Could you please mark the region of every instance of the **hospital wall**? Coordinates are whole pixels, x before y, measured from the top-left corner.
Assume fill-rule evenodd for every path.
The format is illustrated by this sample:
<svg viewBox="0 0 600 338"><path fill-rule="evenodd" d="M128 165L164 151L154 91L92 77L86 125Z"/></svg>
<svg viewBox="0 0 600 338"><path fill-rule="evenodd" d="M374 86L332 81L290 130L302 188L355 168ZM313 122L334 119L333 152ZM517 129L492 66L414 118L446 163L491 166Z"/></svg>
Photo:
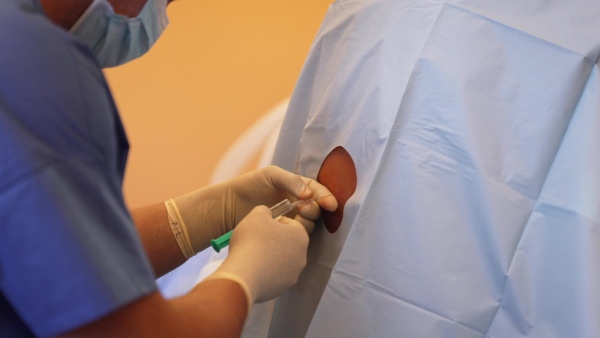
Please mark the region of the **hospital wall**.
<svg viewBox="0 0 600 338"><path fill-rule="evenodd" d="M126 65L105 71L123 120L131 146L124 187L125 196L129 206L133 208L162 201L208 184L213 169L227 148L246 129L264 113L291 94L309 48L329 5L329 0L244 1L240 0L222 1L176 0L168 8L170 24L160 39L148 54Z"/></svg>

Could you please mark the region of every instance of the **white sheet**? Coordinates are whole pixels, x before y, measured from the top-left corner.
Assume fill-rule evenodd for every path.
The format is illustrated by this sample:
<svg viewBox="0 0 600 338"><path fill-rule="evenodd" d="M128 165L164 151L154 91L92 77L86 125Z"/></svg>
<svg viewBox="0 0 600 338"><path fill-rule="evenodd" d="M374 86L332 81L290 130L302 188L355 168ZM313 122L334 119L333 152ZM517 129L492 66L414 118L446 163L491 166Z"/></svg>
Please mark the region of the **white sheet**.
<svg viewBox="0 0 600 338"><path fill-rule="evenodd" d="M323 160L334 147L342 146L352 155L358 174L358 188L347 204L341 229L333 235L320 226L312 236L308 266L297 285L278 299L271 324L249 322L257 337L506 337L600 337L600 93L598 63L600 48L600 4L595 0L550 1L546 0L386 1L338 0L332 4L315 40L290 103L273 160L276 165L315 178Z"/></svg>

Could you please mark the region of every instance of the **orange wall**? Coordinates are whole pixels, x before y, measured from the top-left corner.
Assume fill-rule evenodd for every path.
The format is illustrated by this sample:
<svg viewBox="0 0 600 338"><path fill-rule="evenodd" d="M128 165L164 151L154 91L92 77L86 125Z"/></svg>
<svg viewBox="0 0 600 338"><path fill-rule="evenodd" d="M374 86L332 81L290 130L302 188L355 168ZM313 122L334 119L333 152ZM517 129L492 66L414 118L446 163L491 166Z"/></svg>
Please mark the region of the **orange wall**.
<svg viewBox="0 0 600 338"><path fill-rule="evenodd" d="M106 70L106 74L112 89L129 137L131 148L124 190L129 206L136 207L162 201L206 185L214 167L228 146L263 113L291 94L309 48L330 2L325 0L241 1L175 0L168 8L170 25L152 50L142 58L120 67Z"/></svg>

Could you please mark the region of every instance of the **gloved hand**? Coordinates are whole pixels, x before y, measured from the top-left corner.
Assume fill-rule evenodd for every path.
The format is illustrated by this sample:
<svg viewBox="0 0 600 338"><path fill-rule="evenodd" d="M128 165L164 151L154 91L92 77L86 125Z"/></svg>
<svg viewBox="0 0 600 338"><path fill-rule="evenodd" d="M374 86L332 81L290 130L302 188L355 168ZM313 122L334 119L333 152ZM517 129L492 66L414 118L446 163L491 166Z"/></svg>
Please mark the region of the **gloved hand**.
<svg viewBox="0 0 600 338"><path fill-rule="evenodd" d="M206 280L217 279L229 279L237 282L244 290L248 299L249 306L255 302L263 302L275 298L287 288L295 284L302 270L306 264L307 249L309 240L307 231L300 222L284 217L274 220L269 209L264 206L258 206L252 210L250 214L242 220L233 233L230 244L228 256L219 268Z"/></svg>
<svg viewBox="0 0 600 338"><path fill-rule="evenodd" d="M329 190L314 180L291 173L275 166L271 166L256 170L225 182L203 188L166 202L171 224L178 228L174 232L181 231L181 238L178 242L185 257L188 258L208 247L211 239L215 239L233 229L240 220L244 217L257 205L265 205L270 207L287 198L291 200L314 198L315 202L301 207L294 219L304 225L309 233L314 227L314 222L320 215L320 206L329 211L334 211L337 207L337 202Z"/></svg>

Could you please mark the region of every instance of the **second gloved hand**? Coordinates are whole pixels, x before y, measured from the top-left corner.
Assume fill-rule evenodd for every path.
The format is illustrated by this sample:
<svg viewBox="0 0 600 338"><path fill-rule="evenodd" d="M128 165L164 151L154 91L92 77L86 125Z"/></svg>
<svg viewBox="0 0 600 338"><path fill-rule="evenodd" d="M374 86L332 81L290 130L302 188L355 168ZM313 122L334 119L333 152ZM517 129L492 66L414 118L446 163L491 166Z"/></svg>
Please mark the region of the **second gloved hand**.
<svg viewBox="0 0 600 338"><path fill-rule="evenodd" d="M274 220L269 209L264 206L258 206L247 217L243 219L232 235L228 256L216 272L206 279L228 279L236 281L245 291L250 305L256 302L263 302L275 298L287 288L295 284L302 270L305 266L309 239L307 232L301 223L286 217Z"/></svg>
<svg viewBox="0 0 600 338"><path fill-rule="evenodd" d="M299 222L310 232L314 226L314 222L320 215L320 206L329 211L334 211L337 207L337 202L329 190L314 180L291 173L275 166L270 166L253 171L225 182L200 189L167 202L169 214L176 214L189 239L188 244L194 252L186 254L186 250L182 249L186 258L208 247L211 239L217 238L233 229L252 209L258 205L272 206L287 198L292 200L313 198L316 202L301 207L294 219Z"/></svg>

